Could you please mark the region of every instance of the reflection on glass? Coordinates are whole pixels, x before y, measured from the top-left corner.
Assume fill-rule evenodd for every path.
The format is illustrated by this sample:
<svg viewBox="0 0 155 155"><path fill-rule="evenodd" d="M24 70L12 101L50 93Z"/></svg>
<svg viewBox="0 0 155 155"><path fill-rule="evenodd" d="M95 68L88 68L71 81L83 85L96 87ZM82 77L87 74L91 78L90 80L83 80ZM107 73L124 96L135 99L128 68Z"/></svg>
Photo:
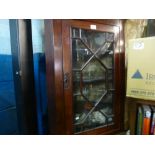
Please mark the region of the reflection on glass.
<svg viewBox="0 0 155 155"><path fill-rule="evenodd" d="M74 131L75 133L84 131L92 129L97 127L101 127L110 125L114 123L113 118L114 117L113 112L114 107L113 102L114 94L113 96L114 90L114 80L113 82L114 76L113 72L114 64L113 58L114 56L113 46L114 38L114 34L112 33L95 31L76 28L72 28L72 49L73 83L73 91L74 113Z"/></svg>
<svg viewBox="0 0 155 155"><path fill-rule="evenodd" d="M73 63L74 61L73 66L73 68L76 69L80 69L90 58L93 54L89 51L89 48L88 50L84 44L83 44L81 40L75 39L73 39L72 44L73 48L71 49L73 49L72 54L73 52Z"/></svg>

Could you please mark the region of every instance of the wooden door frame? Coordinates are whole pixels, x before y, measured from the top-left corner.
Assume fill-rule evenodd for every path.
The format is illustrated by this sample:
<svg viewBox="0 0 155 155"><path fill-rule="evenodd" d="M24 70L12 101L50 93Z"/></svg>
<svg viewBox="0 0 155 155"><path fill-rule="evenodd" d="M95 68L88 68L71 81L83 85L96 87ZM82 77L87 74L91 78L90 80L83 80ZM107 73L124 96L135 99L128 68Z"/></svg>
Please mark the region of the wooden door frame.
<svg viewBox="0 0 155 155"><path fill-rule="evenodd" d="M48 106L48 118L49 134L65 134L65 123L64 125L65 120L64 109L63 90L63 72L62 47L62 20L45 20L45 48L46 68L46 74L47 86Z"/></svg>
<svg viewBox="0 0 155 155"><path fill-rule="evenodd" d="M33 60L32 40L31 21L32 20L27 20L21 19L19 20L15 19L11 19L10 21L9 19L10 29L10 33L11 49L12 57L13 71L13 75L15 91L16 106L17 110L17 115L19 130L19 134L37 134L37 122L36 105L35 96L34 81Z"/></svg>

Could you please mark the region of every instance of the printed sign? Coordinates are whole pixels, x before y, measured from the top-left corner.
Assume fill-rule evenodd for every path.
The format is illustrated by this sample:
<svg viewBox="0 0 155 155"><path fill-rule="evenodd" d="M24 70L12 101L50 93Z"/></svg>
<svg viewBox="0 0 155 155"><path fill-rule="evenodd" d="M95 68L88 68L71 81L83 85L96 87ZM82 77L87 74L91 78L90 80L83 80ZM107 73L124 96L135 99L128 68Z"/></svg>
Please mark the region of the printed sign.
<svg viewBox="0 0 155 155"><path fill-rule="evenodd" d="M151 100L155 100L155 37L147 37L149 38L145 38L135 39L129 40L129 48L127 49L128 55L128 59L127 78L127 93L126 93L128 97L138 98L143 99Z"/></svg>

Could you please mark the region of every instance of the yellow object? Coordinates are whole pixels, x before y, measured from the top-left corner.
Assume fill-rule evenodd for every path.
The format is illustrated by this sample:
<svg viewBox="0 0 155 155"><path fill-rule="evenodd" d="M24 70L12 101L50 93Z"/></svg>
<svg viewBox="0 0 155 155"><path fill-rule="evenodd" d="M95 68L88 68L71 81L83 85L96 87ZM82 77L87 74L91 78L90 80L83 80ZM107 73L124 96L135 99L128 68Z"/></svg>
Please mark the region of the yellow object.
<svg viewBox="0 0 155 155"><path fill-rule="evenodd" d="M145 38L133 39L129 40L128 45L129 45L127 49L128 55L128 59L127 78L127 90L126 95L129 97L144 99L151 100L155 100L155 37L147 37L149 38Z"/></svg>

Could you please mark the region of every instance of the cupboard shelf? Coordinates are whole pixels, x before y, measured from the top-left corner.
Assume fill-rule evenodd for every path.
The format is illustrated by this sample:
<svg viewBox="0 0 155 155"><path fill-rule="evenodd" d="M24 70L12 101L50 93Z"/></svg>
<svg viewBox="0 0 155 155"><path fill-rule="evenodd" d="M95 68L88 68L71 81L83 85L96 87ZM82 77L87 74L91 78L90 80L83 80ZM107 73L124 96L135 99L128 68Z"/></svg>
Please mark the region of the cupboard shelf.
<svg viewBox="0 0 155 155"><path fill-rule="evenodd" d="M85 80L87 79L82 80L82 83L87 83L85 84L89 83L87 84L91 83L104 82L106 82L106 79L104 78L98 78L96 79L91 79ZM78 83L81 81L79 80L73 80L73 82ZM112 79L107 79L108 82L112 82L114 80Z"/></svg>

